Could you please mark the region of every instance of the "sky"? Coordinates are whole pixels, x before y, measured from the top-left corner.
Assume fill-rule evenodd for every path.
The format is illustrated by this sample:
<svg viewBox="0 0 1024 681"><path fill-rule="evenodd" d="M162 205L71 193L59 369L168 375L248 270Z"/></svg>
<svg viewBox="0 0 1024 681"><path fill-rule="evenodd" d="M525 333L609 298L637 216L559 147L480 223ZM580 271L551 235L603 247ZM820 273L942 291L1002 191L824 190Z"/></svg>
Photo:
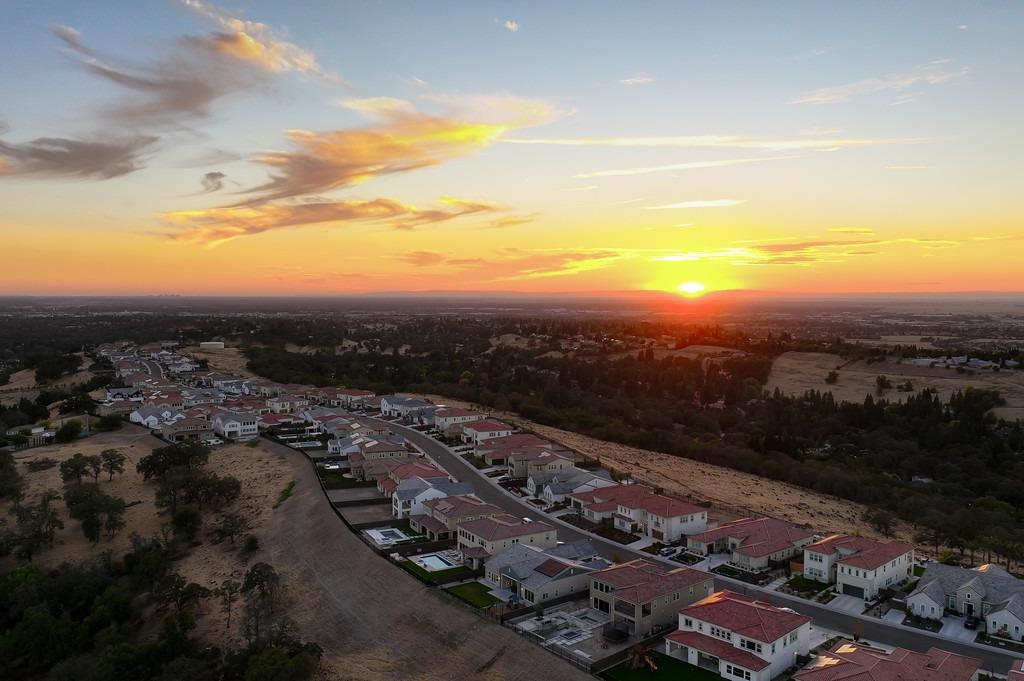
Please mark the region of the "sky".
<svg viewBox="0 0 1024 681"><path fill-rule="evenodd" d="M640 2L247 2L221 6L199 0L68 2L5 2L0 67L0 294L133 294L324 295L387 291L676 292L685 297L732 290L800 293L1023 291L1024 109L1024 3Z"/></svg>

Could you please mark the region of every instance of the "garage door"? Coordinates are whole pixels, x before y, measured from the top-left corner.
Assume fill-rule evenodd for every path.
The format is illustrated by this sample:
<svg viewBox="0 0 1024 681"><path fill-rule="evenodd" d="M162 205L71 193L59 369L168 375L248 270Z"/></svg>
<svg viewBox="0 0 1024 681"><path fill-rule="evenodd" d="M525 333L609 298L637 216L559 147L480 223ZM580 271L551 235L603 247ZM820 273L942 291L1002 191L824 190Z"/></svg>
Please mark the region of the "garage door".
<svg viewBox="0 0 1024 681"><path fill-rule="evenodd" d="M843 584L843 591L844 595L855 596L860 598L864 598L864 588L848 584Z"/></svg>

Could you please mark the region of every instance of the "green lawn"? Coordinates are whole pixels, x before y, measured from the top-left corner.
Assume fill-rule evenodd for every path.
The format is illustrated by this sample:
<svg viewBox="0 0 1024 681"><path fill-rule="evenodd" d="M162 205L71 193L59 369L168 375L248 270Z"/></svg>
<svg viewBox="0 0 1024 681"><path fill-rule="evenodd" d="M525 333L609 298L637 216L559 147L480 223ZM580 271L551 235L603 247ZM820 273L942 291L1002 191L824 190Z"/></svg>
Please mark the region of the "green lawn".
<svg viewBox="0 0 1024 681"><path fill-rule="evenodd" d="M451 587L445 590L473 606L482 609L502 601L489 594L490 588L478 582L470 582Z"/></svg>
<svg viewBox="0 0 1024 681"><path fill-rule="evenodd" d="M408 559L397 564L402 568L411 573L418 576L431 583L438 584L464 579L473 576L473 572L468 567L462 566L458 566L450 569L437 571L428 571Z"/></svg>
<svg viewBox="0 0 1024 681"><path fill-rule="evenodd" d="M915 565L913 568L913 575L917 577L921 577L925 571L925 566Z"/></svg>
<svg viewBox="0 0 1024 681"><path fill-rule="evenodd" d="M790 588L799 593L807 595L814 595L830 587L825 583L798 575L795 575L786 583Z"/></svg>
<svg viewBox="0 0 1024 681"><path fill-rule="evenodd" d="M320 468L320 475L325 484L329 487L335 488L356 487L376 487L376 481L364 481L345 476L341 471L325 471Z"/></svg>
<svg viewBox="0 0 1024 681"><path fill-rule="evenodd" d="M720 681L721 677L711 672L693 666L661 653L652 653L658 671L652 673L649 669L631 670L628 661L615 666L601 674L603 678L609 681Z"/></svg>

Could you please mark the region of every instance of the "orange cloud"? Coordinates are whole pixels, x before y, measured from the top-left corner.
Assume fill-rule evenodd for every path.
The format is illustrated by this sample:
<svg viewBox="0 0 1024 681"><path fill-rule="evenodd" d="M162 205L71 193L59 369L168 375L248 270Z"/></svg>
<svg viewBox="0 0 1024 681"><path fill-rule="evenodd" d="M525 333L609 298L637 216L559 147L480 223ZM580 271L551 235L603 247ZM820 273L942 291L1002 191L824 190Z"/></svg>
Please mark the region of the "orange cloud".
<svg viewBox="0 0 1024 681"><path fill-rule="evenodd" d="M511 128L541 123L553 115L550 109L540 103L514 98L487 100L489 111L480 111L478 99L472 102L480 118L461 117L456 110L448 115L433 115L418 111L407 101L390 98L371 98L345 102L341 105L366 113L380 124L365 128L319 132L294 130L287 133L292 150L267 152L254 159L271 169L271 180L251 190L257 201L277 200L351 186L379 176L406 172L429 167L476 152L492 144Z"/></svg>
<svg viewBox="0 0 1024 681"><path fill-rule="evenodd" d="M441 222L469 215L497 210L493 205L445 197L441 201L443 207L422 209L387 198L361 201L357 200L328 202L282 203L265 203L187 211L163 212L159 217L164 224L172 229L169 235L173 240L194 242L209 246L215 246L239 237L254 235L276 229L321 223L384 222L399 229L410 229L417 226Z"/></svg>

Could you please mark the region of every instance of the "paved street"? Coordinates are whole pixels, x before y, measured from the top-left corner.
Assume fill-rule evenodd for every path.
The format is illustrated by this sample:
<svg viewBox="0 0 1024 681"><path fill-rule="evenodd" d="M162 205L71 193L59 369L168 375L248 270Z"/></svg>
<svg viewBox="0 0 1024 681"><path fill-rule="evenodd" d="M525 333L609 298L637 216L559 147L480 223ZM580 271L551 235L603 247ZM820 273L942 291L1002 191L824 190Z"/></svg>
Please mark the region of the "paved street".
<svg viewBox="0 0 1024 681"><path fill-rule="evenodd" d="M813 618L817 627L850 633L856 633L863 639L920 651L936 646L952 652L981 659L985 670L1005 674L1013 660L1019 657L980 644L956 639L944 638L938 635L854 612L837 611L826 606L776 592L766 590L735 580L715 575L715 589L727 589L750 594L766 594L769 600L777 605L787 607ZM418 431L393 422L388 422L391 427L404 435L439 465L460 480L472 483L479 498L514 515L544 521L557 526L560 540L571 541L589 538L604 557L616 555L621 559L640 557L650 560L663 560L649 554L632 550L619 544L593 536L559 520L540 513L534 508L505 492L490 480L481 475L478 470L433 438Z"/></svg>

